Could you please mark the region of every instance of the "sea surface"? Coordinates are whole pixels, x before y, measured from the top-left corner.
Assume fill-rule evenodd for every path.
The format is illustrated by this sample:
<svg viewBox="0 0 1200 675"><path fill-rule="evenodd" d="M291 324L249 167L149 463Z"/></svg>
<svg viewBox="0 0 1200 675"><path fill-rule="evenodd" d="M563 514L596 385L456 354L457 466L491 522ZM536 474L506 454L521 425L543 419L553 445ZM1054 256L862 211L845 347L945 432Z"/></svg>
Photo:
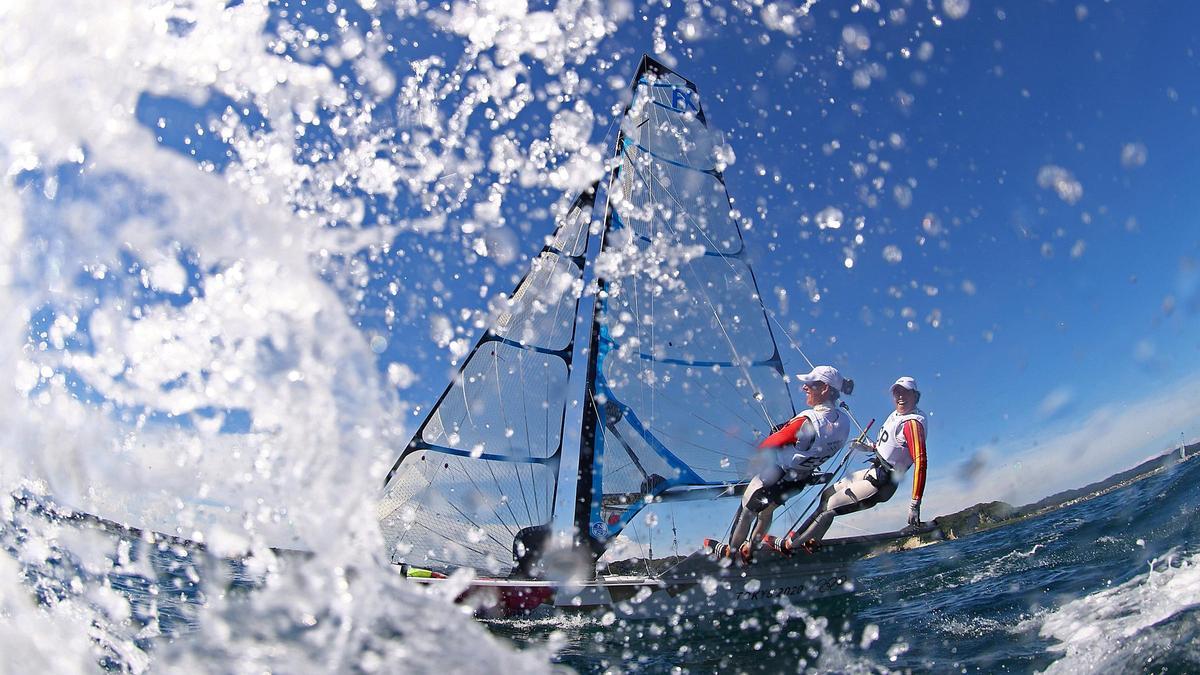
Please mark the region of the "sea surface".
<svg viewBox="0 0 1200 675"><path fill-rule="evenodd" d="M350 574L345 586L359 596L319 610L314 598L323 597L314 573L297 582L255 560L235 561L179 545L154 546L141 539L55 524L53 543L43 545L37 507L16 515L0 533L41 605L61 611L64 606L91 604L90 658L94 668L117 672L183 672L197 667L218 672L250 672L260 666L285 672L426 672L441 665L471 672L490 672L497 659L512 668L541 667L586 672L1131 672L1200 673L1200 461L1189 458L1146 478L1046 514L958 539L863 561L856 567L852 592L806 606L789 606L696 619L628 622L609 613L478 623L465 618L444 593L435 597L402 581L364 593ZM303 627L330 625L352 637L336 642L336 656ZM363 605L392 609L363 611ZM38 556L49 563L30 564Z"/></svg>
<svg viewBox="0 0 1200 675"><path fill-rule="evenodd" d="M1190 459L1140 481L1044 515L956 540L865 561L857 568L854 593L806 607L779 608L724 617L663 623L622 621L611 617L571 617L493 625L493 630L521 645L535 645L552 635L564 644L556 660L581 672L794 672L803 670L842 672L925 671L942 672L1107 672L1200 673L1200 461Z"/></svg>

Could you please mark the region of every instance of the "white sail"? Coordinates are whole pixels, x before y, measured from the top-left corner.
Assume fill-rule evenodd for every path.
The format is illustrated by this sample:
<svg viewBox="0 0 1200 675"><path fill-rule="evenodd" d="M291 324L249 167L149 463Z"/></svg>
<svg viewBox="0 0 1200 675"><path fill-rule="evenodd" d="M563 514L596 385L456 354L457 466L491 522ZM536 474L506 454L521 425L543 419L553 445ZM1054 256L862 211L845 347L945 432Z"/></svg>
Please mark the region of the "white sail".
<svg viewBox="0 0 1200 675"><path fill-rule="evenodd" d="M691 82L646 56L635 78L633 99L622 121L601 250L596 264L599 276L581 464L581 501L576 523L599 545L616 535L644 505L686 487L730 485L744 479L756 445L773 424L788 419L794 412L782 365L719 167L720 143L708 127L697 88Z"/></svg>
<svg viewBox="0 0 1200 675"><path fill-rule="evenodd" d="M512 569L514 541L522 530L550 523L555 497L579 288L582 276L595 191L587 191L567 210L551 238L492 325L468 356L454 381L448 386L390 472L378 511L382 529L394 561L442 568L464 566L502 575Z"/></svg>

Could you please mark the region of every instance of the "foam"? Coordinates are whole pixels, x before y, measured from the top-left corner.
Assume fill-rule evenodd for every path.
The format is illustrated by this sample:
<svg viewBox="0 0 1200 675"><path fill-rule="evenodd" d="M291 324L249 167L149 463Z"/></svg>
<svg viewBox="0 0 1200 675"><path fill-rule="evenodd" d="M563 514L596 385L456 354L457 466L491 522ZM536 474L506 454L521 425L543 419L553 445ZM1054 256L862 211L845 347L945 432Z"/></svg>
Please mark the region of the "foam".
<svg viewBox="0 0 1200 675"><path fill-rule="evenodd" d="M1146 573L1120 585L1071 601L1041 618L1040 634L1059 643L1051 648L1063 656L1046 669L1046 673L1104 672L1106 663L1120 663L1123 651L1134 648L1129 641L1154 626L1200 603L1200 555L1194 554L1183 556L1174 552L1153 561Z"/></svg>

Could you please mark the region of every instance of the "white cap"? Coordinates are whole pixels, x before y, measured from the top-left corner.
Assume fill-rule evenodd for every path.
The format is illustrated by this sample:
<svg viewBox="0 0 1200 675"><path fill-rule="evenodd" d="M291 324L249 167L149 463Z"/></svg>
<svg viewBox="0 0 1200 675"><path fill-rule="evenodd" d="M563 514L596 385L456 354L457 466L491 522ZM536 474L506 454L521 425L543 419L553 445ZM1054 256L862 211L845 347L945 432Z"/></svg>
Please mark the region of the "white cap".
<svg viewBox="0 0 1200 675"><path fill-rule="evenodd" d="M810 373L798 375L798 378L801 383L810 383L818 381L824 382L840 392L844 383L843 377L836 368L829 366L822 365L814 367Z"/></svg>
<svg viewBox="0 0 1200 675"><path fill-rule="evenodd" d="M898 386L915 392L919 392L919 390L915 379L908 376L904 376L897 379L897 381L892 385L891 390Z"/></svg>

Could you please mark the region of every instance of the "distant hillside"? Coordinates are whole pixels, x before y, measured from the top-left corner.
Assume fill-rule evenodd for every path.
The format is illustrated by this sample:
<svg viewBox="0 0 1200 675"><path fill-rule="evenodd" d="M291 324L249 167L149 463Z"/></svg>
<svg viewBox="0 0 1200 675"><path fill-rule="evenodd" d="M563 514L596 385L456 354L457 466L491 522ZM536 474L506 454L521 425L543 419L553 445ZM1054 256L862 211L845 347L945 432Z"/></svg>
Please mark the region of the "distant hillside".
<svg viewBox="0 0 1200 675"><path fill-rule="evenodd" d="M1031 504L1018 507L999 501L977 504L955 513L937 517L932 521L941 531L927 536L930 541L937 540L937 534L949 539L959 538L968 534L1043 514L1085 500L1095 498L1153 475L1180 461L1191 461L1200 455L1200 443L1184 446L1182 457L1179 449L1148 460L1132 468L1086 486L1060 492Z"/></svg>

